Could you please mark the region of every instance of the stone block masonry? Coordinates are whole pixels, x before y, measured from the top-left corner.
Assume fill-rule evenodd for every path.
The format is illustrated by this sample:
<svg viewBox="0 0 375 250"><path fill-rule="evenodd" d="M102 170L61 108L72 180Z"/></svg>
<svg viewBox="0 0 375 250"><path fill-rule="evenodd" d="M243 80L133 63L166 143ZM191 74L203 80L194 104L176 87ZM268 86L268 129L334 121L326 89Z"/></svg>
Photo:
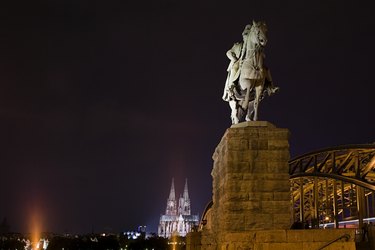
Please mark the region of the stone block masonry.
<svg viewBox="0 0 375 250"><path fill-rule="evenodd" d="M234 125L226 131L213 156L214 166L212 171L213 185L213 205L212 222L217 233L240 232L251 230L289 229L291 224L290 213L290 190L288 169L289 151L289 145L288 141L289 133L287 129L277 128L269 122L246 122Z"/></svg>

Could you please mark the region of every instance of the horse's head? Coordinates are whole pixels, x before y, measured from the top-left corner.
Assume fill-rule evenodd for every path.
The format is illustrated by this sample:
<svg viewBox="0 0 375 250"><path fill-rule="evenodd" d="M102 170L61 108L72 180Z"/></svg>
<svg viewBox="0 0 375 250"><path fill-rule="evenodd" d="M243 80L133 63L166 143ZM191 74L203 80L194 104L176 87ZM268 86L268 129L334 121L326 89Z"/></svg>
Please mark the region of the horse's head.
<svg viewBox="0 0 375 250"><path fill-rule="evenodd" d="M253 21L253 23L250 29L249 35L250 37L250 41L255 44L262 47L266 45L267 41L266 33L267 31L267 27L265 23L263 22L257 22Z"/></svg>

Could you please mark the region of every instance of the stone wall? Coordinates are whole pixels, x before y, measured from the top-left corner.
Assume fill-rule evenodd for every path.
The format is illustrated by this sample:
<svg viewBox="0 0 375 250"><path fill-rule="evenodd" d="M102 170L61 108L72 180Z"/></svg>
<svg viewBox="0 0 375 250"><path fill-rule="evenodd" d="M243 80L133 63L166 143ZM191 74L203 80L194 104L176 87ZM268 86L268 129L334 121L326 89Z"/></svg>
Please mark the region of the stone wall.
<svg viewBox="0 0 375 250"><path fill-rule="evenodd" d="M306 230L254 230L246 232L226 233L222 235L223 239L220 245L210 244L213 242L202 241L204 232L190 233L187 238L187 250L214 250L218 249L233 250L247 249L256 250L304 250L319 249L325 246L324 250L334 250L338 249L345 250L355 250L356 248L354 240L355 238L355 229L310 229ZM344 235L349 235L349 239L347 242L345 238L334 242L326 247L327 243L331 242L339 238Z"/></svg>

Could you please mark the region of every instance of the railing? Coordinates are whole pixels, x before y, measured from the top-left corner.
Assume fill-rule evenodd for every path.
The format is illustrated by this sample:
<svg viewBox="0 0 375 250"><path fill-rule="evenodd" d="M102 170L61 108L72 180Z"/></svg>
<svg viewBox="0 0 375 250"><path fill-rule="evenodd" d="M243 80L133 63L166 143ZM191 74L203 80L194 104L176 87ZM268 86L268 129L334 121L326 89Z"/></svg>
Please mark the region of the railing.
<svg viewBox="0 0 375 250"><path fill-rule="evenodd" d="M321 250L334 243L342 239L346 239L344 240L347 241L350 239L350 235L349 234L345 234L327 243L318 249L319 250Z"/></svg>

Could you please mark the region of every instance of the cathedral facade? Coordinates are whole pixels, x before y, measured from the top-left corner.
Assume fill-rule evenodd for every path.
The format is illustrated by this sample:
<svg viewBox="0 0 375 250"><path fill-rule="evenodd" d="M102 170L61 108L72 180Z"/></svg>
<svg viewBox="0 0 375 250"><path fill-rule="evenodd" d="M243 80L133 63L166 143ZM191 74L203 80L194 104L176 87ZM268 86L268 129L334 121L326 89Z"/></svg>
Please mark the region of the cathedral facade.
<svg viewBox="0 0 375 250"><path fill-rule="evenodd" d="M169 238L173 235L184 236L192 230L196 226L198 226L199 222L199 215L191 215L191 206L189 197L188 193L188 189L187 180L185 181L185 185L183 195L181 195L177 201L175 194L174 179L172 179L171 189L167 203L165 215L161 215L159 224L158 229L158 234L160 237Z"/></svg>

